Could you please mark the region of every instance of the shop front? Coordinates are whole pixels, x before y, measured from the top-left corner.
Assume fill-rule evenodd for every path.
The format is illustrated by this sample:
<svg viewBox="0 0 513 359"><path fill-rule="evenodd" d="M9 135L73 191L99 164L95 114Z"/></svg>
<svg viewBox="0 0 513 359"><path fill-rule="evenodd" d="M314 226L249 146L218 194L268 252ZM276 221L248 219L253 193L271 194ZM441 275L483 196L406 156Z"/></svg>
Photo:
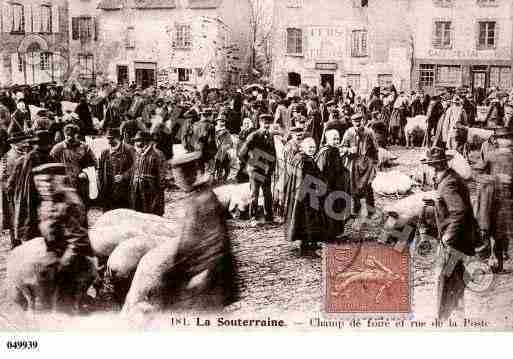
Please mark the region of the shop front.
<svg viewBox="0 0 513 359"><path fill-rule="evenodd" d="M429 52L430 57L426 58L416 58L415 61L412 83L425 92L431 94L438 90L447 89L454 89L460 87L468 87L473 93L480 92L484 92L491 87L495 87L506 90L511 89L512 84L511 60L507 51L500 52L488 53L486 57L479 51L468 51L468 52L456 51L446 52L433 50Z"/></svg>

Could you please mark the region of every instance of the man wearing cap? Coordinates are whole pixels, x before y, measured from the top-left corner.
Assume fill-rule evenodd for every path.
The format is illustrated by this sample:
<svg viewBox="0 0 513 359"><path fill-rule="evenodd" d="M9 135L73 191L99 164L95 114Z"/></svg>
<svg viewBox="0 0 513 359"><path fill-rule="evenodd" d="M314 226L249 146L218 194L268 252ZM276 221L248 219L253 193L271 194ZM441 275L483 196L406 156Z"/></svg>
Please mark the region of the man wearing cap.
<svg viewBox="0 0 513 359"><path fill-rule="evenodd" d="M16 106L16 110L11 116L11 125L16 127L17 131L27 131L31 130L32 126L32 122L31 115L23 98L22 98L17 101Z"/></svg>
<svg viewBox="0 0 513 359"><path fill-rule="evenodd" d="M363 116L361 113L357 113L351 117L353 126L347 130L341 142L341 154L347 158L347 167L350 172L350 189L352 200L352 212L353 216L357 216L361 208L361 199L366 201L369 216L373 216L375 212L374 195L371 184L377 174L378 156L378 147L372 130L364 127L362 122Z"/></svg>
<svg viewBox="0 0 513 359"><path fill-rule="evenodd" d="M192 140L194 151L200 151L203 155L203 162L206 167L212 159L213 160L217 152L216 140L215 135L215 127L213 123L212 124L213 109L209 108L205 108L200 114L201 118L198 122L194 123L193 128L193 140Z"/></svg>
<svg viewBox="0 0 513 359"><path fill-rule="evenodd" d="M233 149L234 144L230 133L226 128L226 119L224 115L220 115L217 120L216 137L217 152L215 158L215 165L216 179L220 182L224 182L227 180L230 173L230 164L231 160L230 155L230 150Z"/></svg>
<svg viewBox="0 0 513 359"><path fill-rule="evenodd" d="M276 163L276 152L274 143L274 139L270 132L270 127L272 120L272 116L267 114L260 115L260 129L254 132L249 136L239 152L239 157L242 163L247 164L248 172L250 180L251 195L250 216L255 223L257 214L259 193L261 187L264 195L264 205L265 219L268 223L273 221L273 203L271 185Z"/></svg>
<svg viewBox="0 0 513 359"><path fill-rule="evenodd" d="M79 127L73 124L69 124L64 127L64 140L54 146L51 151L50 155L53 161L62 163L66 166L66 170L68 179L68 184L78 192L85 204L88 199L88 187L89 189L87 175L81 171L87 168L96 166L96 161L94 153L88 145L78 140Z"/></svg>
<svg viewBox="0 0 513 359"><path fill-rule="evenodd" d="M109 148L101 152L98 164L98 190L104 212L119 208L130 208L129 201L129 188L131 169L135 161L135 151L134 147L126 143L122 143L121 138L120 130L116 128L109 128L106 133L106 137L109 142Z"/></svg>
<svg viewBox="0 0 513 359"><path fill-rule="evenodd" d="M439 121L434 143L439 147L456 150L459 145L461 148L461 142L458 137L458 133L461 129L462 126L467 126L467 117L462 105L462 98L455 94L452 101L452 105L446 110L445 114L440 121ZM459 131L457 124L459 124L460 129Z"/></svg>
<svg viewBox="0 0 513 359"><path fill-rule="evenodd" d="M66 185L66 166L60 163L48 163L32 169L35 186L40 199L38 211L39 217L39 230L46 243L47 250L56 254L59 259L58 270L56 278L56 292L57 310L72 314L79 310L77 299L83 297L94 278L94 267L91 260L93 253L88 235L87 224L87 213L84 205L77 193L74 189Z"/></svg>
<svg viewBox="0 0 513 359"><path fill-rule="evenodd" d="M509 242L513 239L513 223L512 219L513 207L513 124L509 120L506 127L495 126L491 129L495 132L488 140L482 144L481 151L481 163L477 164L474 168L483 173L489 175L493 189L489 198L478 196L478 208L481 209L476 215L480 225L481 234L484 239L491 237L495 238L495 252L498 262L498 271L503 271L503 261L508 259ZM506 111L511 112L513 109L506 107ZM482 203L482 201L488 201L488 203Z"/></svg>
<svg viewBox="0 0 513 359"><path fill-rule="evenodd" d="M8 142L9 142L11 148L2 159L3 163L2 180L2 202L3 226L2 228L10 230L11 246L13 248L22 243L16 239L13 225L14 205L13 197L9 195L8 185L9 180L14 170L17 160L25 155L30 149L30 144L29 140L31 136L23 132L9 132Z"/></svg>
<svg viewBox="0 0 513 359"><path fill-rule="evenodd" d="M181 298L187 298L204 310L209 309L213 306L218 307L229 305L238 299L238 289L236 283L236 268L226 224L225 212L221 204L209 185L209 178L203 173L201 159L203 155L199 152L191 152L175 158L171 162L176 183L187 194L183 206L185 211L174 261L177 265L169 276L178 282L173 283L173 287L185 292L190 291L184 295L174 292L171 301L173 305ZM207 282L193 288L185 282L203 272L207 272Z"/></svg>
<svg viewBox="0 0 513 359"><path fill-rule="evenodd" d="M35 136L29 140L33 147L31 151L21 157L16 161L12 172L7 183L7 189L9 196L13 202L13 210L12 217L15 242L22 243L32 239L40 235L38 224L38 219L37 210L40 203L40 200L36 190L32 174L32 169L40 165L50 162L50 152L52 144L49 132L45 130L36 131Z"/></svg>
<svg viewBox="0 0 513 359"><path fill-rule="evenodd" d="M152 137L150 133L143 131L139 131L136 135L134 139L136 153L135 162L132 168L130 183L130 208L140 212L153 214L161 216L164 214L164 191L166 187L166 178L165 157L152 143Z"/></svg>
<svg viewBox="0 0 513 359"><path fill-rule="evenodd" d="M425 199L426 205L434 205L437 225L440 234L439 261L437 268L438 308L439 319L444 320L448 319L453 311L462 306L465 286L464 277L466 259L476 254L476 248L480 243L477 223L475 219L468 189L463 179L452 169L448 167L448 161L452 158L445 153L444 148L434 147L427 151L426 158L421 162L432 167L435 172L434 183L439 199Z"/></svg>

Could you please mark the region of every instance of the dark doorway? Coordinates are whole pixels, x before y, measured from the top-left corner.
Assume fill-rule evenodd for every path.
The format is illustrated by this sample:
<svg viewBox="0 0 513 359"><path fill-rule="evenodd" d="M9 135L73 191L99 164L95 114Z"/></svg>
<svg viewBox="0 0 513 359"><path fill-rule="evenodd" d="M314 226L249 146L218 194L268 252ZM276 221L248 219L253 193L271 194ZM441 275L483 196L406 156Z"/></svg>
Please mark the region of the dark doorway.
<svg viewBox="0 0 513 359"><path fill-rule="evenodd" d="M128 73L128 66L122 65L118 65L117 68L117 81L118 85L121 85L128 84L129 80Z"/></svg>
<svg viewBox="0 0 513 359"><path fill-rule="evenodd" d="M333 93L334 85L334 74L321 74L321 84L324 88L326 85L327 84L329 84L331 90L331 94Z"/></svg>
<svg viewBox="0 0 513 359"><path fill-rule="evenodd" d="M136 78L136 82L137 86L142 88L143 89L150 87L155 85L155 70L147 69L136 69L135 72Z"/></svg>
<svg viewBox="0 0 513 359"><path fill-rule="evenodd" d="M297 73L293 72L289 72L291 73L288 73L288 85L290 86L299 87L301 84L301 75Z"/></svg>

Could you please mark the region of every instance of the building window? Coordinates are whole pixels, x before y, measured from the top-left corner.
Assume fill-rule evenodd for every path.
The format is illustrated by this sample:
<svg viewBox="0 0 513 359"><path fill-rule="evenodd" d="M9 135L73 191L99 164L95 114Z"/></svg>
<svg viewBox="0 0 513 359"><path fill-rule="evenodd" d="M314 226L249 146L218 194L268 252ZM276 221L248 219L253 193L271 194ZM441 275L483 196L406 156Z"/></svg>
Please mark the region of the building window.
<svg viewBox="0 0 513 359"><path fill-rule="evenodd" d="M480 49L491 49L495 48L496 42L496 37L497 33L496 30L496 22L492 21L485 21L483 22L479 22L479 26L478 47Z"/></svg>
<svg viewBox="0 0 513 359"><path fill-rule="evenodd" d="M443 49L450 49L452 46L452 25L450 21L436 21L434 25L434 29L433 46L434 48Z"/></svg>
<svg viewBox="0 0 513 359"><path fill-rule="evenodd" d="M511 88L512 82L512 78L511 68L507 67L491 66L490 69L490 87L498 87L501 89L507 89Z"/></svg>
<svg viewBox="0 0 513 359"><path fill-rule="evenodd" d="M498 6L498 1L494 0L477 0L477 4L480 6Z"/></svg>
<svg viewBox="0 0 513 359"><path fill-rule="evenodd" d="M393 83L393 78L391 74L378 74L378 78L377 76L378 82L378 86L381 88L386 88L390 87Z"/></svg>
<svg viewBox="0 0 513 359"><path fill-rule="evenodd" d="M39 32L44 33L52 33L52 10L51 6L46 5L42 5L40 8L40 27Z"/></svg>
<svg viewBox="0 0 513 359"><path fill-rule="evenodd" d="M51 58L51 54L48 52L41 52L40 55L40 69L43 70L49 70L50 68Z"/></svg>
<svg viewBox="0 0 513 359"><path fill-rule="evenodd" d="M289 72L288 75L288 84L289 86L298 87L301 85L301 75L298 73L293 72Z"/></svg>
<svg viewBox="0 0 513 359"><path fill-rule="evenodd" d="M288 28L287 31L287 54L300 55L303 53L303 38L302 29L294 28Z"/></svg>
<svg viewBox="0 0 513 359"><path fill-rule="evenodd" d="M347 86L351 86L354 90L356 90L360 88L360 74L348 74L347 77Z"/></svg>
<svg viewBox="0 0 513 359"><path fill-rule="evenodd" d="M192 32L191 25L181 24L175 26L175 30L174 47L178 48L187 49L192 47Z"/></svg>
<svg viewBox="0 0 513 359"><path fill-rule="evenodd" d="M128 27L127 29L125 43L125 47L131 49L135 48L134 28L135 27Z"/></svg>
<svg viewBox="0 0 513 359"><path fill-rule="evenodd" d="M14 33L24 33L25 29L24 7L20 4L11 4L12 12L12 17L11 32Z"/></svg>
<svg viewBox="0 0 513 359"><path fill-rule="evenodd" d="M302 6L302 1L304 0L287 0L287 2L286 6L289 8L301 8Z"/></svg>
<svg viewBox="0 0 513 359"><path fill-rule="evenodd" d="M87 41L91 40L93 36L93 22L91 17L73 17L72 20L72 40L76 40Z"/></svg>
<svg viewBox="0 0 513 359"><path fill-rule="evenodd" d="M421 64L419 68L419 85L422 87L430 87L434 85L435 72L435 68L434 65L426 64Z"/></svg>
<svg viewBox="0 0 513 359"><path fill-rule="evenodd" d="M462 75L462 71L460 66L438 66L437 69L436 80L438 85L457 86L461 85Z"/></svg>
<svg viewBox="0 0 513 359"><path fill-rule="evenodd" d="M434 0L434 2L435 6L442 7L451 7L453 2L452 0Z"/></svg>
<svg viewBox="0 0 513 359"><path fill-rule="evenodd" d="M94 75L94 68L93 55L91 54L79 54L78 56L79 72L79 77L82 79L93 79Z"/></svg>
<svg viewBox="0 0 513 359"><path fill-rule="evenodd" d="M367 31L365 30L354 30L353 32L352 30L351 52L351 56L354 57L363 57L367 56Z"/></svg>
<svg viewBox="0 0 513 359"><path fill-rule="evenodd" d="M181 82L189 82L190 80L190 76L192 72L192 70L190 69L182 68L178 68L178 81Z"/></svg>

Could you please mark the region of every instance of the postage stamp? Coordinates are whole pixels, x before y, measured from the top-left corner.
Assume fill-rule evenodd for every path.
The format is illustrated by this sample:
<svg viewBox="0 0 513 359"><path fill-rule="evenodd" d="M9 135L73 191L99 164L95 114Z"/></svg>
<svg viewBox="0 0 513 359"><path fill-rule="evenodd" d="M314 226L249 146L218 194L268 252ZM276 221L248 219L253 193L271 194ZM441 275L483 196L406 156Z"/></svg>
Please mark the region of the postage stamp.
<svg viewBox="0 0 513 359"><path fill-rule="evenodd" d="M410 265L410 256L408 251L397 251L391 247L374 243L364 243L362 244L332 245L327 246L324 256L325 266L325 308L327 313L407 313L411 311Z"/></svg>

